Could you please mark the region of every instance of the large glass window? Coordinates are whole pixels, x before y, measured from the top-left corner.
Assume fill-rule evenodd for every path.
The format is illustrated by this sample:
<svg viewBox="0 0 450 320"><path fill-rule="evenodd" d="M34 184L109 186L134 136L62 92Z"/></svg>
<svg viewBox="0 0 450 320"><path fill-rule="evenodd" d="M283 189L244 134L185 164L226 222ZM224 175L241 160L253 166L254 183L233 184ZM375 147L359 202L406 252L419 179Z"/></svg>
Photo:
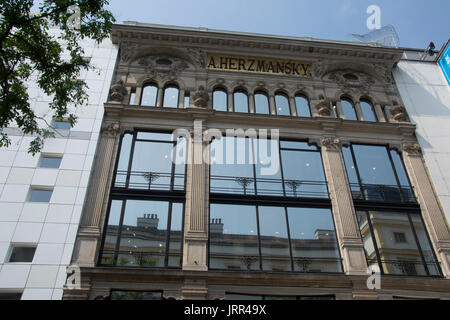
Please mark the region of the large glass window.
<svg viewBox="0 0 450 320"><path fill-rule="evenodd" d="M234 98L234 111L237 112L247 113L249 112L248 101L248 96L246 92L242 90L239 90L235 91L233 96Z"/></svg>
<svg viewBox="0 0 450 320"><path fill-rule="evenodd" d="M112 200L101 260L101 265L109 265L143 267L181 267L183 204L169 201L141 200L117 200Z"/></svg>
<svg viewBox="0 0 450 320"><path fill-rule="evenodd" d="M310 108L309 101L307 97L303 95L296 95L295 98L295 102L297 113L298 116L303 117L311 117L311 113Z"/></svg>
<svg viewBox="0 0 450 320"><path fill-rule="evenodd" d="M220 88L216 88L213 92L213 102L212 100L213 105L213 109L219 111L226 111L228 110L227 103L227 93L224 89Z"/></svg>
<svg viewBox="0 0 450 320"><path fill-rule="evenodd" d="M275 96L276 114L279 115L291 115L289 103L289 99L288 99L287 95L286 95L282 93L276 93Z"/></svg>
<svg viewBox="0 0 450 320"><path fill-rule="evenodd" d="M145 106L156 106L158 90L158 88L156 84L145 84L142 90L141 102L140 105Z"/></svg>
<svg viewBox="0 0 450 320"><path fill-rule="evenodd" d="M358 120L356 112L353 101L348 98L342 98L341 101L342 109L346 120Z"/></svg>
<svg viewBox="0 0 450 320"><path fill-rule="evenodd" d="M185 163L187 148L185 137L174 138L170 133L136 132L134 134L126 133L122 139L121 151L120 152L115 181L115 187L136 189L159 190L184 190Z"/></svg>
<svg viewBox="0 0 450 320"><path fill-rule="evenodd" d="M127 133L123 136L117 162L114 183L111 189L109 211L99 263L103 265L116 266L149 267L181 267L184 206L185 195L184 191L185 177L186 142L184 137L177 138L171 134L158 132L137 131L133 133Z"/></svg>
<svg viewBox="0 0 450 320"><path fill-rule="evenodd" d="M366 145L352 144L351 146L342 148L344 158L352 192L354 198L373 201L402 202L415 202L414 196L411 189L401 158L397 151L393 150L389 150L386 146Z"/></svg>
<svg viewBox="0 0 450 320"><path fill-rule="evenodd" d="M211 193L225 193L267 196L282 196L300 198L329 198L325 180L320 151L315 145L309 145L305 142L291 141L281 141L266 139L227 137L223 137L219 140L213 140L211 144L210 189Z"/></svg>
<svg viewBox="0 0 450 320"><path fill-rule="evenodd" d="M262 91L258 91L254 93L255 109L255 113L262 114L270 114L269 102L267 94Z"/></svg>
<svg viewBox="0 0 450 320"><path fill-rule="evenodd" d="M173 85L169 85L165 87L164 92L163 107L174 108L178 108L179 92L179 90L177 86Z"/></svg>
<svg viewBox="0 0 450 320"><path fill-rule="evenodd" d="M422 220L419 214L407 212L383 211L360 211L357 213L359 225L368 263L370 266L377 265L382 274L407 275L432 276L438 276L441 274L440 269L429 240Z"/></svg>
<svg viewBox="0 0 450 320"><path fill-rule="evenodd" d="M209 268L214 269L243 270L252 270L314 272L342 272L334 225L330 209L324 208L290 207L280 206L227 204L211 203L210 208L210 256Z"/></svg>

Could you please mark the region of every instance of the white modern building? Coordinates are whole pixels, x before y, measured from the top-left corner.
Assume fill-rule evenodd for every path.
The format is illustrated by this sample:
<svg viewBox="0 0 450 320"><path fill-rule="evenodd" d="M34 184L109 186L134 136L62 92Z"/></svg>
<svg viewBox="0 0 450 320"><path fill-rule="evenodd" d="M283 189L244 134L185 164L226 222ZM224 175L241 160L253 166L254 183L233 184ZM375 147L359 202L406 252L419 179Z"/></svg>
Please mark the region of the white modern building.
<svg viewBox="0 0 450 320"><path fill-rule="evenodd" d="M78 121L73 128L67 128L67 123L54 123L57 132L55 138L47 141L41 153L33 156L26 151L33 137L24 135L16 128L5 128L12 142L9 147L0 149L0 299L61 299L66 278L66 267L69 265L90 175L103 115L103 104L106 100L117 55L117 48L107 39L99 45L92 41L85 41L84 46L86 57L90 59L96 70L82 73L81 78L87 80L89 100L87 105L77 110ZM32 79L29 83L29 92L32 106L39 116L45 118L48 123L52 123L52 115L48 109L49 98L39 90L36 83Z"/></svg>
<svg viewBox="0 0 450 320"><path fill-rule="evenodd" d="M416 125L416 134L424 155L425 161L435 186L448 221L450 221L450 87L437 62L443 51L439 55L436 51L432 57L422 51L411 49L405 49L403 57L393 72L397 86L411 121Z"/></svg>

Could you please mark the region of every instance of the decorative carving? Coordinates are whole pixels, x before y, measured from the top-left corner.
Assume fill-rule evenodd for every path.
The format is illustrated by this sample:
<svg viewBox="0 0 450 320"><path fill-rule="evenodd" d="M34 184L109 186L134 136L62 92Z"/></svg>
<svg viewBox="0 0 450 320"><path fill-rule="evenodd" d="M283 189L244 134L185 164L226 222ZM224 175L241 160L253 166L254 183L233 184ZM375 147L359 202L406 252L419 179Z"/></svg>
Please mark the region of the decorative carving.
<svg viewBox="0 0 450 320"><path fill-rule="evenodd" d="M402 148L403 146L403 151L406 152L411 155L421 155L422 153L421 149L419 144L415 142L406 142L408 143L403 143Z"/></svg>
<svg viewBox="0 0 450 320"><path fill-rule="evenodd" d="M104 124L101 130L102 135L113 137L115 137L120 131L120 123L118 122L110 122Z"/></svg>
<svg viewBox="0 0 450 320"><path fill-rule="evenodd" d="M364 94L369 95L371 86L376 82L373 78L367 74L362 72L358 72L351 70L336 70L329 73L328 79L336 82L342 91L352 92L358 95ZM349 77L350 74L354 77Z"/></svg>
<svg viewBox="0 0 450 320"><path fill-rule="evenodd" d="M122 80L120 80L111 86L110 91L110 100L114 101L119 102L121 103L126 95L127 95L127 91Z"/></svg>
<svg viewBox="0 0 450 320"><path fill-rule="evenodd" d="M317 78L321 78L324 73L325 69L325 65L321 60L317 60L319 61L313 63L312 73L313 77Z"/></svg>
<svg viewBox="0 0 450 320"><path fill-rule="evenodd" d="M398 105L391 107L391 113L394 120L400 122L407 122L408 120L406 112L406 109L402 106Z"/></svg>
<svg viewBox="0 0 450 320"><path fill-rule="evenodd" d="M325 99L320 99L316 105L316 109L320 117L330 117L332 113L331 104L331 103L329 100Z"/></svg>
<svg viewBox="0 0 450 320"><path fill-rule="evenodd" d="M198 90L193 94L193 103L195 107L202 108L206 108L209 100L209 97L203 86L200 86Z"/></svg>
<svg viewBox="0 0 450 320"><path fill-rule="evenodd" d="M132 64L136 64L140 67L143 67L146 73L148 78L160 77L163 80L173 80L177 79L180 73L189 67L185 60L175 57L164 55L146 55L148 56L141 57L132 62ZM158 63L158 61L163 61L166 63Z"/></svg>
<svg viewBox="0 0 450 320"><path fill-rule="evenodd" d="M322 137L321 142L322 147L326 147L329 150L334 150L336 151L340 149L340 139L336 137Z"/></svg>
<svg viewBox="0 0 450 320"><path fill-rule="evenodd" d="M122 42L120 45L120 61L124 63L127 63L131 61L139 46L137 43L133 43L126 41L127 42Z"/></svg>
<svg viewBox="0 0 450 320"><path fill-rule="evenodd" d="M205 54L203 50L198 48L188 48L187 50L191 57L194 63L200 68L204 69L206 65L205 60Z"/></svg>

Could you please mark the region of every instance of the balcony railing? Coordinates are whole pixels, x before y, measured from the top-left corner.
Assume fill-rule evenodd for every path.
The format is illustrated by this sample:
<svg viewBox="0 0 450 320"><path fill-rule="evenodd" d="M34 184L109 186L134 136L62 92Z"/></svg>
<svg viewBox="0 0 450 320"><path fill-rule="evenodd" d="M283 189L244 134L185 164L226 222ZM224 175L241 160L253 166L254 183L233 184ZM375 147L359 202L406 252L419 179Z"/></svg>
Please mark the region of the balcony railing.
<svg viewBox="0 0 450 320"><path fill-rule="evenodd" d="M380 260L381 264L383 268L383 273L386 274L396 275L415 276L431 276L440 277L441 274L438 262L434 262L430 261L425 262L414 260ZM369 259L368 264L376 264L378 263L376 259Z"/></svg>
<svg viewBox="0 0 450 320"><path fill-rule="evenodd" d="M185 174L179 174L159 172L131 171L120 171L116 171L114 187L119 188L141 189L148 190L184 190L185 182Z"/></svg>
<svg viewBox="0 0 450 320"><path fill-rule="evenodd" d="M353 199L356 200L377 201L395 203L416 203L416 200L412 190L410 187L401 187L389 185L363 184L352 183L350 185Z"/></svg>
<svg viewBox="0 0 450 320"><path fill-rule="evenodd" d="M326 181L291 180L287 180L267 178L258 178L235 176L228 176L212 175L210 178L210 193L219 193L266 196L298 197L313 198L329 198L328 193Z"/></svg>

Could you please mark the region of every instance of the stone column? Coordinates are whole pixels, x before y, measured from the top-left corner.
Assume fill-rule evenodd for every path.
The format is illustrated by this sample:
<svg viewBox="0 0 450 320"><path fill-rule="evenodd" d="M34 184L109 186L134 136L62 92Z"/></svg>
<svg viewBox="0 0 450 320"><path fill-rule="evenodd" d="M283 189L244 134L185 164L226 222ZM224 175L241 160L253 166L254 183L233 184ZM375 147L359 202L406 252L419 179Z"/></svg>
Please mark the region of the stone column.
<svg viewBox="0 0 450 320"><path fill-rule="evenodd" d="M269 110L271 115L276 115L276 111L275 98L273 94L270 94L269 97Z"/></svg>
<svg viewBox="0 0 450 320"><path fill-rule="evenodd" d="M383 112L382 108L380 104L376 104L375 106L374 104L374 111L378 120L378 122L387 122L387 121Z"/></svg>
<svg viewBox="0 0 450 320"><path fill-rule="evenodd" d="M443 273L446 278L450 278L450 235L449 228L446 221L443 210L440 204L425 166L423 158L419 144L415 142L409 143L403 143L403 159L414 191L421 208L421 213L431 240L433 246L438 259L441 264L441 268Z"/></svg>
<svg viewBox="0 0 450 320"><path fill-rule="evenodd" d="M113 173L116 157L119 139L120 124L117 122L106 121L101 131L101 135L99 144L94 163L90 184L76 241L72 260L74 264L81 266L95 266L97 254L102 236L102 222L109 199L110 180Z"/></svg>
<svg viewBox="0 0 450 320"><path fill-rule="evenodd" d="M135 104L136 105L140 105L142 93L142 87L137 87L136 89L135 102L134 100Z"/></svg>
<svg viewBox="0 0 450 320"><path fill-rule="evenodd" d="M290 108L291 116L297 116L297 113L295 101L295 97L291 96L290 98L289 96L289 104Z"/></svg>
<svg viewBox="0 0 450 320"><path fill-rule="evenodd" d="M179 91L178 100L178 108L183 109L184 107L185 90L184 89L180 89Z"/></svg>
<svg viewBox="0 0 450 320"><path fill-rule="evenodd" d="M233 112L234 110L234 97L232 92L228 92L227 95L227 111L229 112Z"/></svg>
<svg viewBox="0 0 450 320"><path fill-rule="evenodd" d="M364 117L362 112L360 103L358 100L354 105L357 118L360 121L364 121Z"/></svg>
<svg viewBox="0 0 450 320"><path fill-rule="evenodd" d="M203 161L204 157L209 157L209 155L204 155L206 149L204 144L202 122L201 120L194 120L194 129L190 140L189 151L189 161L187 169L186 200L185 225L183 259L183 270L207 271L207 263L208 221L208 182L209 178L208 173L208 165Z"/></svg>
<svg viewBox="0 0 450 320"><path fill-rule="evenodd" d="M351 275L365 275L367 270L367 264L363 246L357 221L351 193L340 148L340 139L330 136L324 136L321 140L323 162L333 209L333 215L336 227L336 232L343 261L343 267L346 274Z"/></svg>
<svg viewBox="0 0 450 320"><path fill-rule="evenodd" d="M337 118L346 119L343 111L342 104L340 100L339 100L337 101L336 102L337 114L336 116Z"/></svg>
<svg viewBox="0 0 450 320"><path fill-rule="evenodd" d="M158 87L157 100L156 106L158 107L162 107L163 105L164 88L162 87Z"/></svg>
<svg viewBox="0 0 450 320"><path fill-rule="evenodd" d="M249 93L248 96L249 109L249 113L255 113L255 106L254 95L253 93Z"/></svg>

